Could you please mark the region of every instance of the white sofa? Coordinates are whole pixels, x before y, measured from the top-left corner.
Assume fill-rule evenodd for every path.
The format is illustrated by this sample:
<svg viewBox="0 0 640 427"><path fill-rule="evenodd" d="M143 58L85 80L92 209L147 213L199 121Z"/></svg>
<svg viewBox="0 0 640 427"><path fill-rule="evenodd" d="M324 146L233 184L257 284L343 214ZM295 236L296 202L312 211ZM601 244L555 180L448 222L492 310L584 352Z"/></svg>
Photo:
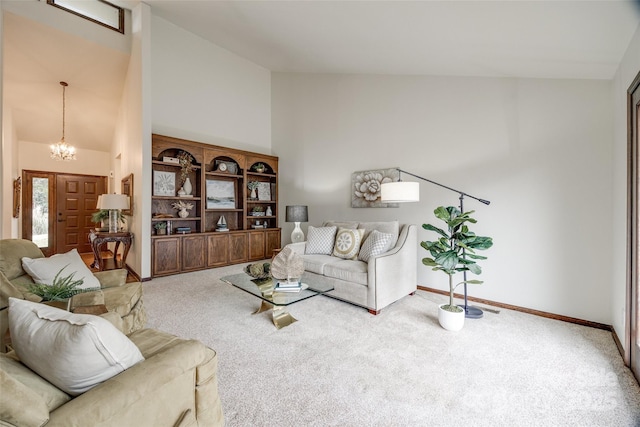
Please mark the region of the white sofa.
<svg viewBox="0 0 640 427"><path fill-rule="evenodd" d="M287 246L303 257L305 273L322 277L333 285L334 289L326 295L366 308L373 314L378 314L381 309L403 297L414 293L417 288L417 226L413 224L400 224L396 221L380 222L328 221L323 224L321 229L328 230L327 227L355 229L364 229L363 246L374 229L381 233L394 234L391 248L380 254L371 256L367 262L357 259L344 259L327 253L309 253L309 247L315 245L312 241L317 234L315 227L309 227L308 239L306 242L292 243Z"/></svg>

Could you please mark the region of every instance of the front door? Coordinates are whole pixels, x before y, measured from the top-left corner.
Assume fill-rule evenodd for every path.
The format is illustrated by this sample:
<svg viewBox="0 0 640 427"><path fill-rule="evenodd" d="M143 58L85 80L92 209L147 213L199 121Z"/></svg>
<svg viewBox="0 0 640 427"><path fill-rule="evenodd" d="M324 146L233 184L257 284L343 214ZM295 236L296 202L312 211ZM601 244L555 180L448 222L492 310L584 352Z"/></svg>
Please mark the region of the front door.
<svg viewBox="0 0 640 427"><path fill-rule="evenodd" d="M56 253L65 253L75 248L81 253L93 252L89 240L89 232L94 225L91 220L91 216L96 211L97 197L106 192L106 177L66 174L57 174L56 181Z"/></svg>
<svg viewBox="0 0 640 427"><path fill-rule="evenodd" d="M88 237L90 229L95 225L91 222L91 216L96 210L97 196L106 192L107 186L107 177L35 171L23 171L23 201L22 234L23 238L35 241L46 256L58 253L64 253L75 248L81 253L88 253L92 252Z"/></svg>

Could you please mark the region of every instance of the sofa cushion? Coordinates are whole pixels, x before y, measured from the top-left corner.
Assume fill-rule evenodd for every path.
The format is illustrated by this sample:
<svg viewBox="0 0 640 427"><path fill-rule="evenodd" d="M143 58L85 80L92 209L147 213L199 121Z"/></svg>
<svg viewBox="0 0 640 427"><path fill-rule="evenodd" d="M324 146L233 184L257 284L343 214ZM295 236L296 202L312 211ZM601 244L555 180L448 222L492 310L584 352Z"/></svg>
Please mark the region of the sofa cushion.
<svg viewBox="0 0 640 427"><path fill-rule="evenodd" d="M343 228L339 228L336 235L334 248L333 252L333 256L345 259L356 259L362 242L362 237L364 234L364 230Z"/></svg>
<svg viewBox="0 0 640 427"><path fill-rule="evenodd" d="M377 230L372 230L367 238L362 245L362 246L358 255L358 259L365 262L369 261L370 257L379 255L388 251L392 247L391 245L394 239L394 235L387 233L382 233Z"/></svg>
<svg viewBox="0 0 640 427"><path fill-rule="evenodd" d="M24 274L25 274L21 264L21 259L24 257L37 258L43 258L44 256L36 244L29 240L19 239L0 239L0 270L6 277L10 281Z"/></svg>
<svg viewBox="0 0 640 427"><path fill-rule="evenodd" d="M355 260L342 260L338 262L325 265L324 270L324 276L360 284L366 286L368 283L367 279L368 267L367 263Z"/></svg>
<svg viewBox="0 0 640 427"><path fill-rule="evenodd" d="M30 427L38 427L47 423L49 419L49 411L43 399L30 389L23 384L12 377L4 371L0 371L0 382L1 386L0 399L0 420L11 425Z"/></svg>
<svg viewBox="0 0 640 427"><path fill-rule="evenodd" d="M304 267L305 271L307 271L318 274L323 275L325 266L332 263L340 262L341 258L334 257L329 255L304 255L303 258Z"/></svg>
<svg viewBox="0 0 640 427"><path fill-rule="evenodd" d="M365 230L364 240L367 239L371 231L376 230L382 233L392 234L394 236L391 244L390 249L396 245L399 234L400 227L398 221L382 221L380 222L363 222L359 223L358 228Z"/></svg>
<svg viewBox="0 0 640 427"><path fill-rule="evenodd" d="M36 393L45 403L49 412L54 410L71 400L71 397L35 373L19 361L14 351L12 353L0 355L0 370L5 372L13 378L21 383L28 388Z"/></svg>
<svg viewBox="0 0 640 427"><path fill-rule="evenodd" d="M59 277L62 278L74 274L74 280L78 280L82 279L83 283L76 288L85 289L100 288L100 283L88 268L78 253L77 248L66 253L53 255L48 258L40 258L36 259L28 257L22 257L22 265L25 271L32 277L35 282L50 285L52 285L55 277L62 269L64 269Z"/></svg>
<svg viewBox="0 0 640 427"><path fill-rule="evenodd" d="M333 226L327 227L317 227L309 226L308 229L307 242L305 250L305 254L313 254L330 255L333 251L337 227Z"/></svg>
<svg viewBox="0 0 640 427"><path fill-rule="evenodd" d="M9 321L12 343L16 353L23 363L38 374L70 395L79 395L144 359L137 347L122 333L107 320L98 316L71 313L42 304L9 298Z"/></svg>
<svg viewBox="0 0 640 427"><path fill-rule="evenodd" d="M143 290L142 283L138 282L131 282L122 286L102 289L102 293L104 297L104 303L109 311L115 311L122 317L123 317L130 313L133 308L142 297Z"/></svg>

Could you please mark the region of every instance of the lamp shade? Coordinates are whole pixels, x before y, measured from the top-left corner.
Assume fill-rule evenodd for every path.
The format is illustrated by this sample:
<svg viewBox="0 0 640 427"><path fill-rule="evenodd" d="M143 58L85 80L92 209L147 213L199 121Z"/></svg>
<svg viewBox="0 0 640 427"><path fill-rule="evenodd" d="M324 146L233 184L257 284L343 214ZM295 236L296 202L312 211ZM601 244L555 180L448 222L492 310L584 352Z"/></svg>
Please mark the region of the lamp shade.
<svg viewBox="0 0 640 427"><path fill-rule="evenodd" d="M295 205L291 206L286 206L286 217L285 222L308 222L308 207L301 205Z"/></svg>
<svg viewBox="0 0 640 427"><path fill-rule="evenodd" d="M97 204L97 209L106 210L116 210L129 209L129 198L127 195L119 194L102 194L99 198Z"/></svg>
<svg viewBox="0 0 640 427"><path fill-rule="evenodd" d="M381 186L381 201L388 203L419 202L419 183L415 182L397 181L399 182L383 183Z"/></svg>

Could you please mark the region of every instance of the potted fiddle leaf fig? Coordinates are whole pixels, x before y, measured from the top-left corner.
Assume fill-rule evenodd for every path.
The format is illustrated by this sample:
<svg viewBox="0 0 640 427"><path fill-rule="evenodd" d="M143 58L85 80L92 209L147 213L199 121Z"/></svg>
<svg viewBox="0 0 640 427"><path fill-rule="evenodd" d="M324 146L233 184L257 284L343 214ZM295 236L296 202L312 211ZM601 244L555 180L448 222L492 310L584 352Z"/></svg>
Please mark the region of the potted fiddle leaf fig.
<svg viewBox="0 0 640 427"><path fill-rule="evenodd" d="M470 230L468 224L474 224L478 221L470 216L476 211L462 212L456 207L452 206L446 207L440 206L434 210L435 216L446 224L446 230L430 224L423 224L423 229L435 232L440 236L438 240L421 242L421 246L430 252L431 257L426 257L421 260L423 264L430 267L435 271L441 271L448 275L449 283L449 303L439 305L439 321L442 327L448 330L459 330L463 327L465 315L464 310L453 303L455 289L460 285L465 283L474 284L482 284L481 280L468 280L454 283L454 274L461 272L468 271L476 275L481 274L481 269L476 261L488 259L486 257L476 254L476 250L486 250L492 246L493 242L491 237L478 236Z"/></svg>

